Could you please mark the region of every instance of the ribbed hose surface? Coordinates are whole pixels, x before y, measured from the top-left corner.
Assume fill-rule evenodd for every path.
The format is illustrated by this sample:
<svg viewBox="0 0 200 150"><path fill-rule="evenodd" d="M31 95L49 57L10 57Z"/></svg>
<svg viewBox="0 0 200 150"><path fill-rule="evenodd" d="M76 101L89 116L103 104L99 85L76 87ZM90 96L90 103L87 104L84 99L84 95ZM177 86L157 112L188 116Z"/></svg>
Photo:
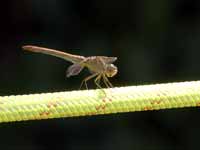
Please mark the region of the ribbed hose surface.
<svg viewBox="0 0 200 150"><path fill-rule="evenodd" d="M14 121L29 120L44 119L65 117L80 116L84 116L102 114L107 114L123 112L145 111L150 110L155 110L173 108L191 107L195 107L200 106L200 81L192 81L190 82L171 83L163 84L148 85L124 87L109 89L88 90L76 91L62 92L50 93L34 94L26 95L8 96L0 97L0 122L9 122Z"/></svg>

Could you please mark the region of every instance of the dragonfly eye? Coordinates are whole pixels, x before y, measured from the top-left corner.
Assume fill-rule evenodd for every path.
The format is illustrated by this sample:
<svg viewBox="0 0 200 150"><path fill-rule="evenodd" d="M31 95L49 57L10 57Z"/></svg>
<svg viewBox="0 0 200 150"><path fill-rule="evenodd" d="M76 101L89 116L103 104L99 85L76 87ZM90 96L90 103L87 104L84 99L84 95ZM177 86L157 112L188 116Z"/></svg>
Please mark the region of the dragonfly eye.
<svg viewBox="0 0 200 150"><path fill-rule="evenodd" d="M106 76L108 77L112 77L116 75L118 70L116 66L112 64L109 64L106 69Z"/></svg>

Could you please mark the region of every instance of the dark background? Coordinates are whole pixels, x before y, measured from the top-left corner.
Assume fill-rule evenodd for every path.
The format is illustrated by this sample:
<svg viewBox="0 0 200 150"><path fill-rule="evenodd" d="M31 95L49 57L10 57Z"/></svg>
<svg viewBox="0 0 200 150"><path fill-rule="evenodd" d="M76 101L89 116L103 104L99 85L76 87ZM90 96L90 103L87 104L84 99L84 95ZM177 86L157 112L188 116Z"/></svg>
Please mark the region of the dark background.
<svg viewBox="0 0 200 150"><path fill-rule="evenodd" d="M118 60L114 63L118 66L119 72L117 76L110 80L116 86L122 86L185 81L200 80L200 0L144 0L142 1L126 0L121 1L111 0L23 0L19 1L13 0L1 1L0 10L0 96L10 95L73 90L78 89L82 79L89 74L86 69L78 76L67 78L65 76L65 72L70 63L57 58L44 55L25 52L20 49L22 45L30 44L63 50L67 52L86 56L97 55L117 56ZM45 150L49 149L84 150L145 150L149 149L154 150L174 150L178 149L185 150L199 149L200 121L200 112L199 108L189 108L185 109L178 109L155 111L129 113L100 116L54 119L48 120L5 123L0 123L0 149L5 150ZM95 87L90 84L90 88Z"/></svg>

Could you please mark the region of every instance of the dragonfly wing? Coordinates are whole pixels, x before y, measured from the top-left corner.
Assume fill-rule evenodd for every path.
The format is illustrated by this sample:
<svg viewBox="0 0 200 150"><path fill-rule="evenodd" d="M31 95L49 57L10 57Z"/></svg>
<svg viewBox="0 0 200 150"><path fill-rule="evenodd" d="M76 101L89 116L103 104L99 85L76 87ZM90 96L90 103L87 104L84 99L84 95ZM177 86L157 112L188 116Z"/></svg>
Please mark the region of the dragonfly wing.
<svg viewBox="0 0 200 150"><path fill-rule="evenodd" d="M105 62L107 64L111 64L117 60L117 57L112 57L100 56L104 63Z"/></svg>
<svg viewBox="0 0 200 150"><path fill-rule="evenodd" d="M72 65L67 69L66 76L68 77L78 75L84 67L78 64L74 64Z"/></svg>

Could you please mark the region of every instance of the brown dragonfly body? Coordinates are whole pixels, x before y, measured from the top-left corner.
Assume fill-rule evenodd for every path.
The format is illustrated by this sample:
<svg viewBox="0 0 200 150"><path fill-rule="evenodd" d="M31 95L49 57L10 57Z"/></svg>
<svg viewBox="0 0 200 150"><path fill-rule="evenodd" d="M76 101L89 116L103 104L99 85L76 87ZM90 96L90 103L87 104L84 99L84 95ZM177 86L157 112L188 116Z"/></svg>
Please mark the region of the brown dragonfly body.
<svg viewBox="0 0 200 150"><path fill-rule="evenodd" d="M91 73L91 75L85 78L82 82L80 88L81 88L84 82L87 89L87 81L95 77L97 78L94 80L96 85L100 88L101 88L100 83L101 77L103 80L104 84L108 87L113 87L111 83L109 81L107 77L112 77L117 74L117 68L115 65L111 64L117 60L117 57L97 56L84 57L84 56L75 55L64 52L59 51L57 50L51 49L35 46L34 46L29 45L21 47L25 50L35 52L42 53L58 57L71 62L74 64L72 65L68 68L66 76L69 77L71 76L78 75L84 67L87 67Z"/></svg>

